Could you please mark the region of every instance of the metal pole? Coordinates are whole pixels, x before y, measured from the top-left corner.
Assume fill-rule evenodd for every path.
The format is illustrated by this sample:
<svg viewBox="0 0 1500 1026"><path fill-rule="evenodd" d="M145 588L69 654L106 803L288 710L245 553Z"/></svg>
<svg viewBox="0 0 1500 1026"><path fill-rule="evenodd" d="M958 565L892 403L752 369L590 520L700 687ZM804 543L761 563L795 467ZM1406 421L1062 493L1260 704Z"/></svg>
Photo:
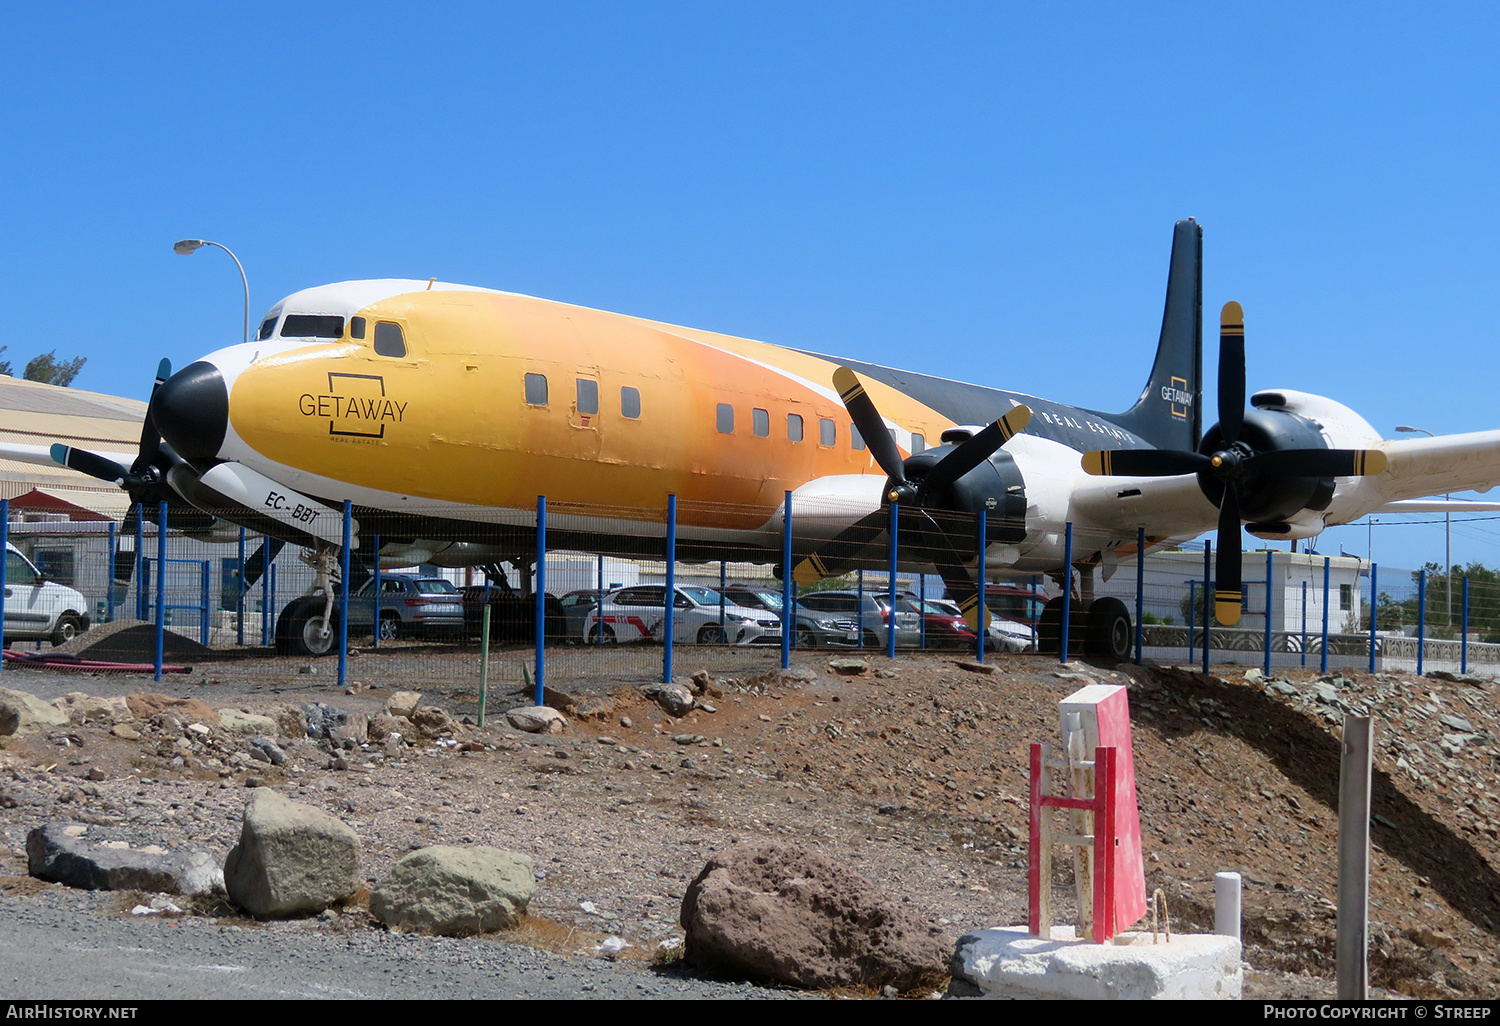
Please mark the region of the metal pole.
<svg viewBox="0 0 1500 1026"><path fill-rule="evenodd" d="M1329 644L1329 603L1331 568L1331 557L1324 556L1324 578L1322 602L1322 649L1320 667L1320 672L1326 674L1328 670Z"/></svg>
<svg viewBox="0 0 1500 1026"><path fill-rule="evenodd" d="M1138 527L1137 544L1136 625L1135 654L1135 661L1137 665L1143 665L1143 628L1144 592L1143 587L1145 563L1145 529Z"/></svg>
<svg viewBox="0 0 1500 1026"><path fill-rule="evenodd" d="M1417 649L1417 667L1416 671L1419 678L1423 673L1423 660L1425 644L1425 595L1426 573L1425 569L1419 572L1419 591Z"/></svg>
<svg viewBox="0 0 1500 1026"><path fill-rule="evenodd" d="M545 574L546 544L546 496L538 495L536 510L536 556L534 628L534 706L544 706L545 640Z"/></svg>
<svg viewBox="0 0 1500 1026"><path fill-rule="evenodd" d="M8 584L8 550L9 500L0 500L0 636L3 636L3 626L5 618L5 592L9 589L4 585ZM0 656L0 671L4 670L4 659Z"/></svg>
<svg viewBox="0 0 1500 1026"><path fill-rule="evenodd" d="M209 599L210 585L210 561L206 560L201 562L200 581L200 643L207 647L209 643L210 633L210 603Z"/></svg>
<svg viewBox="0 0 1500 1026"><path fill-rule="evenodd" d="M1264 648L1264 658L1263 673L1269 677L1271 670L1273 593L1274 565L1274 552L1268 549L1266 556L1266 590Z"/></svg>
<svg viewBox="0 0 1500 1026"><path fill-rule="evenodd" d="M1368 672L1373 674L1376 669L1378 603L1377 599L1378 565L1372 562L1371 567L1371 590L1369 651Z"/></svg>
<svg viewBox="0 0 1500 1026"><path fill-rule="evenodd" d="M1308 581L1303 581L1301 586L1302 596L1301 627L1301 665L1305 668L1307 659L1307 613Z"/></svg>
<svg viewBox="0 0 1500 1026"><path fill-rule="evenodd" d="M919 640L920 648L925 651L926 647L926 633L925 629L926 617L925 583L927 575L923 573L918 575L919 602L923 610L923 614L920 619L920 631Z"/></svg>
<svg viewBox="0 0 1500 1026"><path fill-rule="evenodd" d="M601 553L597 558L597 583L595 613L597 641L602 644L603 640L603 620L602 605L604 593L604 558ZM595 639L589 638L585 640L592 643Z"/></svg>
<svg viewBox="0 0 1500 1026"><path fill-rule="evenodd" d="M481 639L480 678L478 716L478 727L484 729L486 714L491 630L491 607L487 599L481 611Z"/></svg>
<svg viewBox="0 0 1500 1026"><path fill-rule="evenodd" d="M857 601L856 622L858 637L857 647L862 650L864 646L864 608L863 603L864 593L863 568L857 571L856 581L857 585Z"/></svg>
<svg viewBox="0 0 1500 1026"><path fill-rule="evenodd" d="M342 692L346 686L348 651L349 589L352 540L352 501L345 498L342 508L342 548L340 562L341 577L339 589L340 596L338 608L339 632L338 686ZM378 601L377 597L375 629L378 633Z"/></svg>
<svg viewBox="0 0 1500 1026"><path fill-rule="evenodd" d="M246 531L242 526L238 533L238 559L236 597L236 631L237 645L244 646L244 614L245 580L245 549Z"/></svg>
<svg viewBox="0 0 1500 1026"><path fill-rule="evenodd" d="M669 494L667 504L666 549L663 631L663 683L670 683L672 678L675 617L676 494Z"/></svg>
<svg viewBox="0 0 1500 1026"><path fill-rule="evenodd" d="M271 589L274 568L271 555L267 547L269 536L262 535L261 551L262 555L262 613L261 642L262 646L269 646L271 637L270 629L272 616Z"/></svg>
<svg viewBox="0 0 1500 1026"><path fill-rule="evenodd" d="M106 622L112 622L114 618L114 593L115 583L113 561L117 542L115 524L111 521L108 526L108 557L109 563L106 575L107 587L107 617ZM0 574L2 580L4 574Z"/></svg>
<svg viewBox="0 0 1500 1026"><path fill-rule="evenodd" d="M1338 860L1338 903L1336 937L1336 961L1337 993L1339 1000L1365 1000L1368 996L1368 898L1373 730L1371 717L1345 716L1340 770Z"/></svg>
<svg viewBox="0 0 1500 1026"><path fill-rule="evenodd" d="M987 639L987 594L986 583L987 511L981 507L978 514L977 585L976 660L982 664L984 660L985 647ZM925 626L925 606L922 619Z"/></svg>
<svg viewBox="0 0 1500 1026"><path fill-rule="evenodd" d="M726 597L725 592L727 585L727 563L721 559L720 572L719 603L719 621L721 628L726 630L726 639L727 635ZM785 638L786 631L783 623L783 637Z"/></svg>
<svg viewBox="0 0 1500 1026"><path fill-rule="evenodd" d="M888 584L887 588L888 608L887 642L886 646L888 658L894 659L898 626L897 587L896 581L898 544L899 503L891 501L889 517Z"/></svg>
<svg viewBox="0 0 1500 1026"><path fill-rule="evenodd" d="M1461 663L1461 673L1467 674L1468 621L1469 609L1469 578L1467 574L1463 577L1462 598L1463 605L1462 612Z"/></svg>
<svg viewBox="0 0 1500 1026"><path fill-rule="evenodd" d="M158 556L155 613L155 649L154 680L158 682L162 679L164 647L165 602L168 516L167 502L159 502L158 541Z"/></svg>
<svg viewBox="0 0 1500 1026"><path fill-rule="evenodd" d="M142 503L137 503L135 507L136 511L136 542L134 558L134 577L136 584L136 619L143 622L147 620L146 595L146 585L143 574L144 566L144 508Z"/></svg>
<svg viewBox="0 0 1500 1026"><path fill-rule="evenodd" d="M1211 577L1212 541L1206 539L1204 545L1203 637L1202 671L1206 676L1209 672L1211 642L1210 633L1212 614L1211 610L1213 593Z"/></svg>
<svg viewBox="0 0 1500 1026"><path fill-rule="evenodd" d="M380 536L376 534L373 540L374 549L373 562L373 573L371 582L373 629L372 648L379 649L381 602ZM489 607L489 596L487 588L485 596L485 609Z"/></svg>
<svg viewBox="0 0 1500 1026"><path fill-rule="evenodd" d="M1187 619L1187 624L1189 628L1188 646L1190 658L1196 650L1196 634L1198 613L1196 599L1196 580L1189 580L1189 603Z"/></svg>
<svg viewBox="0 0 1500 1026"><path fill-rule="evenodd" d="M1073 525L1068 521L1065 526L1065 548L1064 555L1062 609L1060 643L1060 663L1068 663L1069 638L1071 611L1072 550L1073 546Z"/></svg>
<svg viewBox="0 0 1500 1026"><path fill-rule="evenodd" d="M792 492L788 489L784 493L782 555L782 602L781 619L782 641L782 668L787 669L790 665L791 634L795 628L795 616L794 611L795 589L792 571Z"/></svg>

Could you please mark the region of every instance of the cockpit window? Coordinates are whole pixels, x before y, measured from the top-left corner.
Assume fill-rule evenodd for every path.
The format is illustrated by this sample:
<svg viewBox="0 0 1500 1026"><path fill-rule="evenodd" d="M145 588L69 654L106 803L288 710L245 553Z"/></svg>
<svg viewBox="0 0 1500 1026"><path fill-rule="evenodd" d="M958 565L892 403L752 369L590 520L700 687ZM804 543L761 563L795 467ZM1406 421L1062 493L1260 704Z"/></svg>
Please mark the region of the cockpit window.
<svg viewBox="0 0 1500 1026"><path fill-rule="evenodd" d="M259 329L257 336L257 340L264 340L270 338L274 332L279 314L272 314L263 321Z"/></svg>
<svg viewBox="0 0 1500 1026"><path fill-rule="evenodd" d="M390 322L376 322L374 336L374 348L377 355L392 357L404 357L406 353L403 333L400 325Z"/></svg>
<svg viewBox="0 0 1500 1026"><path fill-rule="evenodd" d="M279 333L282 338L299 338L306 337L330 339L337 339L342 337L344 329L344 317L336 315L303 315L289 314L284 319Z"/></svg>
<svg viewBox="0 0 1500 1026"><path fill-rule="evenodd" d="M352 339L361 340L365 339L366 335L366 318L357 316L350 319L350 334Z"/></svg>

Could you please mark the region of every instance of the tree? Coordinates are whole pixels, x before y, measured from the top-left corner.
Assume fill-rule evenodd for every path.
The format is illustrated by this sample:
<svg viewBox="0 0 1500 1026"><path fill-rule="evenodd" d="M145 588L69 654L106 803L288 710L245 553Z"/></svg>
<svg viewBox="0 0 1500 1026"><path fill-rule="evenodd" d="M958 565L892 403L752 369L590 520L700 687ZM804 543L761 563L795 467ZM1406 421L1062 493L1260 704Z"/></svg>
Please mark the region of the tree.
<svg viewBox="0 0 1500 1026"><path fill-rule="evenodd" d="M1468 628L1486 642L1500 640L1500 572L1476 561L1464 566L1454 565L1451 569L1451 590L1454 607L1450 615L1447 605L1449 579L1437 563L1426 563L1425 634L1429 637L1455 637L1462 623L1463 577L1469 581ZM1419 618L1418 597L1415 590L1400 600L1382 590L1376 604L1378 630L1398 630L1417 623ZM1362 630L1368 630L1369 618L1367 613L1362 619ZM1413 571L1412 582L1417 583L1419 575Z"/></svg>
<svg viewBox="0 0 1500 1026"><path fill-rule="evenodd" d="M12 376L13 372L11 363L7 360L0 360L0 375L7 376ZM9 347L5 345L0 345L0 353L2 353Z"/></svg>
<svg viewBox="0 0 1500 1026"><path fill-rule="evenodd" d="M47 353L36 356L27 363L24 373L24 380L46 383L62 387L68 386L76 377L86 362L87 357L77 357L70 360L57 361L55 349Z"/></svg>

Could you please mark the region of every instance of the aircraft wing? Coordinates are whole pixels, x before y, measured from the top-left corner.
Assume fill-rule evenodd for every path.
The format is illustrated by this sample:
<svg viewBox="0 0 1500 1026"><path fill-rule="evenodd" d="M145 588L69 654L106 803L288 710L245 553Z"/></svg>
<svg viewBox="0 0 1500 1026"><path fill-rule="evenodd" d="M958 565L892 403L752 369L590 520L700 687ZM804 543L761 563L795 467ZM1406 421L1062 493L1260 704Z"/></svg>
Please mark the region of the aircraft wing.
<svg viewBox="0 0 1500 1026"><path fill-rule="evenodd" d="M1385 442L1382 447L1387 454L1388 464L1386 472L1371 481L1388 503L1468 490L1486 490L1500 482L1500 430ZM1392 507L1388 505L1372 510L1376 512L1441 512L1446 510L1436 508ZM1471 503L1462 503L1465 508L1471 511L1481 508Z"/></svg>
<svg viewBox="0 0 1500 1026"><path fill-rule="evenodd" d="M1217 509L1205 498L1194 473L1170 477L1088 477L1076 484L1071 497L1072 518L1079 524L1126 536L1133 544L1136 528L1145 528L1149 537L1158 539L1196 536L1217 526Z"/></svg>
<svg viewBox="0 0 1500 1026"><path fill-rule="evenodd" d="M31 445L12 443L0 443L0 460L8 460L59 469L64 469L52 458L50 445ZM98 452L94 454L115 462L128 468L136 458L135 453Z"/></svg>

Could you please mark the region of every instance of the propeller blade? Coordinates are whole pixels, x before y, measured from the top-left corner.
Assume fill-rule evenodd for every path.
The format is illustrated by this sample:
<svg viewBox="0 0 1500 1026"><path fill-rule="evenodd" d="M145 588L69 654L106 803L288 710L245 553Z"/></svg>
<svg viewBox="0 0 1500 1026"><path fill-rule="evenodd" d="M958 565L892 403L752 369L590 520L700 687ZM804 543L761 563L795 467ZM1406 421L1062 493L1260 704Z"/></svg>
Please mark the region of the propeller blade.
<svg viewBox="0 0 1500 1026"><path fill-rule="evenodd" d="M115 461L82 449L72 447L57 442L49 449L54 462L96 478L118 485L122 485L131 472Z"/></svg>
<svg viewBox="0 0 1500 1026"><path fill-rule="evenodd" d="M899 450L857 375L849 368L841 366L834 371L833 382L848 413L880 468L899 485L906 482Z"/></svg>
<svg viewBox="0 0 1500 1026"><path fill-rule="evenodd" d="M1237 441L1243 422L1245 398L1245 358L1243 312L1239 303L1231 301L1225 304L1221 312L1221 323L1217 397L1219 424L1225 447L1231 446Z"/></svg>
<svg viewBox="0 0 1500 1026"><path fill-rule="evenodd" d="M910 509L912 527L902 524L902 530L913 532L917 546L931 556L936 569L947 589L949 597L959 605L965 622L971 630L978 631L978 588L965 565L964 559L953 545L949 534L942 529L927 510L920 508ZM986 629L991 614L986 608ZM903 506L903 515L909 511Z"/></svg>
<svg viewBox="0 0 1500 1026"><path fill-rule="evenodd" d="M1271 451L1254 456L1246 463L1257 471L1307 477L1342 477L1373 476L1383 473L1388 463L1386 455L1382 450L1341 450L1301 449L1293 450Z"/></svg>
<svg viewBox="0 0 1500 1026"><path fill-rule="evenodd" d="M1019 404L1009 412L952 450L927 472L918 485L917 498L928 491L945 487L962 477L985 460L1028 425L1032 415L1031 408Z"/></svg>
<svg viewBox="0 0 1500 1026"><path fill-rule="evenodd" d="M135 537L138 521L136 504L132 503L128 508L116 538L116 549L114 555L114 582L117 588L128 589L134 570L136 560ZM131 546L130 551L124 548L127 537Z"/></svg>
<svg viewBox="0 0 1500 1026"><path fill-rule="evenodd" d="M810 586L825 578L838 576L848 570L853 560L889 523L889 510L881 509L867 515L837 535L817 551L800 561L793 570L793 580L800 586Z"/></svg>
<svg viewBox="0 0 1500 1026"><path fill-rule="evenodd" d="M161 437L153 422L151 406L160 387L171 375L171 365L169 359L163 358L159 363L142 428L141 438L137 457L131 468L133 473L141 474L154 465L161 442Z"/></svg>
<svg viewBox="0 0 1500 1026"><path fill-rule="evenodd" d="M285 543L282 539L268 536L246 562L243 572L243 583L246 590L256 584L265 573L267 568L283 547Z"/></svg>
<svg viewBox="0 0 1500 1026"><path fill-rule="evenodd" d="M1242 590L1242 544L1238 485L1231 483L1226 486L1220 507L1217 544L1214 616L1222 626L1234 626L1240 619L1243 601Z"/></svg>
<svg viewBox="0 0 1500 1026"><path fill-rule="evenodd" d="M1127 450L1102 450L1086 452L1082 455L1081 464L1086 473L1096 476L1174 476L1198 472L1210 466L1210 458L1194 452L1156 449L1131 449Z"/></svg>

